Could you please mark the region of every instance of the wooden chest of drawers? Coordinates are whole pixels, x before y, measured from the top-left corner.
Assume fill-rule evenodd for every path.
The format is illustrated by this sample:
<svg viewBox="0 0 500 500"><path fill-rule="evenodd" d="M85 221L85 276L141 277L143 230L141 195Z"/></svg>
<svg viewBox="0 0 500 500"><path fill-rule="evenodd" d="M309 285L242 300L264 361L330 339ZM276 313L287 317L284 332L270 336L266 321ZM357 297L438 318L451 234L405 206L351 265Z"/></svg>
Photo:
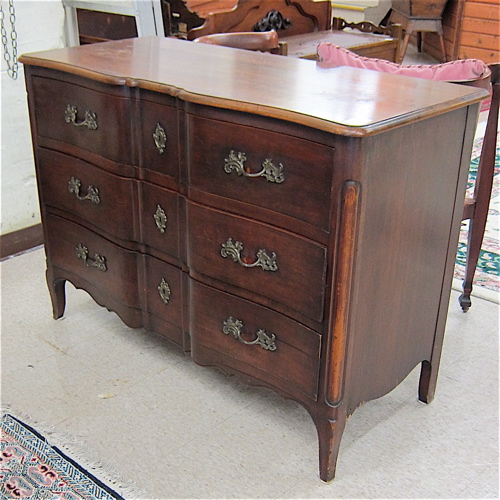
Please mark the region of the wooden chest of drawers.
<svg viewBox="0 0 500 500"><path fill-rule="evenodd" d="M56 319L64 313L66 280L87 291L96 302L116 312L128 326L152 329L181 346L199 364L217 366L249 382L267 386L305 405L318 428L321 479L331 481L345 421L361 402L382 396L394 388L417 364L422 363L419 399L430 402L435 388L471 147L482 90L351 69L322 70L313 62L160 38L139 38L26 55L22 59L25 67L47 259L47 279Z"/></svg>

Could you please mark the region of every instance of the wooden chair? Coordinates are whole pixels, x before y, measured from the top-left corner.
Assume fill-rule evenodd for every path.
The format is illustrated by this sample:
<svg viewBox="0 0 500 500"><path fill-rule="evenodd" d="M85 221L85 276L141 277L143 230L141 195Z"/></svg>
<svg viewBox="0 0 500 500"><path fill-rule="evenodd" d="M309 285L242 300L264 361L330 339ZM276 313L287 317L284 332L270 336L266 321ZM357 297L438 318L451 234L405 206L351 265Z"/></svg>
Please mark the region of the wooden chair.
<svg viewBox="0 0 500 500"><path fill-rule="evenodd" d="M469 226L465 275L463 283L463 292L459 298L459 302L464 312L467 312L471 305L472 284L483 240L487 219L493 183L495 162L500 100L500 63L489 64L491 72L492 97L479 162L473 197L465 199L464 211L462 220L469 220Z"/></svg>
<svg viewBox="0 0 500 500"><path fill-rule="evenodd" d="M463 283L463 291L458 300L463 311L467 312L471 305L472 284L484 236L493 184L500 100L500 63L491 64L487 66L479 60L459 60L440 65L418 66L402 66L386 61L379 61L358 56L345 49L329 44L321 44L318 48L318 63L323 67L351 66L382 71L399 72L404 75L405 68L409 70L411 76L417 76L428 79L433 71L432 79L479 87L488 88L491 93L491 103L484 136L472 198L465 198L462 220L469 220L469 226L465 275ZM449 78L449 73L442 72L440 77L437 72L453 65L466 67L469 62L475 65L482 65L487 71L472 77L459 80Z"/></svg>
<svg viewBox="0 0 500 500"><path fill-rule="evenodd" d="M280 44L276 31L273 30L265 32L242 32L220 33L205 35L195 39L194 42L230 47L263 52L268 52L281 55L286 55L286 44Z"/></svg>
<svg viewBox="0 0 500 500"><path fill-rule="evenodd" d="M207 34L237 32L255 32L275 30L280 37L331 29L331 4L330 0L315 1L311 0L239 0L237 7L229 12L219 12L207 15L203 25L188 32L188 39L193 40Z"/></svg>
<svg viewBox="0 0 500 500"><path fill-rule="evenodd" d="M422 42L422 32L432 32L437 34L439 41L442 54L442 62L446 62L447 59L444 41L444 34L442 24L442 15L446 4L446 0L436 0L432 2L413 2L406 0L394 0L392 3L392 9L389 18L389 22L401 24L405 33L399 63L404 58L410 38L413 33L417 33L417 47L419 52L421 52Z"/></svg>
<svg viewBox="0 0 500 500"><path fill-rule="evenodd" d="M340 31L346 28L354 29L364 33L369 33L385 35L397 40L397 47L395 53L393 62L400 62L401 58L402 45L403 41L403 29L401 24L388 24L387 26L377 25L369 21L364 21L356 23L352 22L348 22L342 18L333 16L331 29Z"/></svg>

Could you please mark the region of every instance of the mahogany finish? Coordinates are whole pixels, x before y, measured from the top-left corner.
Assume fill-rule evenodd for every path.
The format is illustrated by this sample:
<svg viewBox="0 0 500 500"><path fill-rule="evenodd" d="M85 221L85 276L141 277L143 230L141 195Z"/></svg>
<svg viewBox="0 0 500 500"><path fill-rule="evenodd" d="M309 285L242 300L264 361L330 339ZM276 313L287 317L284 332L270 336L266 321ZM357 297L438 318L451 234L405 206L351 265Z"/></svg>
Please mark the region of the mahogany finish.
<svg viewBox="0 0 500 500"><path fill-rule="evenodd" d="M56 319L65 312L64 281L86 290L100 304L117 313L127 325L152 329L182 346L198 364L216 366L250 383L267 386L305 406L318 429L321 480L332 480L345 420L362 402L387 394L419 363L423 364L418 397L428 403L434 395L470 157L479 104L485 90L348 68L325 71L310 61L162 38L139 38L24 55L25 67L47 257L47 280ZM86 127L87 111L95 113L97 128ZM75 121L67 120L67 104L78 107ZM101 201L95 204L96 187Z"/></svg>
<svg viewBox="0 0 500 500"><path fill-rule="evenodd" d="M206 16L203 25L188 31L188 39L192 40L201 36L216 33L264 31L276 30L280 38L284 36L288 36L330 29L331 25L331 4L329 0L240 0L233 10L225 12L215 12Z"/></svg>
<svg viewBox="0 0 500 500"><path fill-rule="evenodd" d="M243 32L221 33L216 33L205 35L195 39L194 42L237 48L248 50L254 50L264 52L269 52L280 55L286 55L286 45L281 45L279 41L278 36L275 30L261 32Z"/></svg>

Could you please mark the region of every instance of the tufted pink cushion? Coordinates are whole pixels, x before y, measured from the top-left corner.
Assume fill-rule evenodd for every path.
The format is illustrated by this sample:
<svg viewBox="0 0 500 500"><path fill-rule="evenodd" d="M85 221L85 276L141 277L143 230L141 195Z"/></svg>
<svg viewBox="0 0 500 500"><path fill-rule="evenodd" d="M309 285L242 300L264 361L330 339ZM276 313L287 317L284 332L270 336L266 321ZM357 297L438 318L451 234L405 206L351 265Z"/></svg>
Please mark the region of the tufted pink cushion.
<svg viewBox="0 0 500 500"><path fill-rule="evenodd" d="M327 42L322 42L317 46L318 65L323 68L330 68L342 66L347 66L372 70L389 73L415 77L433 80L461 83L473 81L480 79L488 79L489 84L490 69L484 62L476 59L471 59L457 60L441 64L433 65L400 65L389 61L365 57L360 56L346 49Z"/></svg>

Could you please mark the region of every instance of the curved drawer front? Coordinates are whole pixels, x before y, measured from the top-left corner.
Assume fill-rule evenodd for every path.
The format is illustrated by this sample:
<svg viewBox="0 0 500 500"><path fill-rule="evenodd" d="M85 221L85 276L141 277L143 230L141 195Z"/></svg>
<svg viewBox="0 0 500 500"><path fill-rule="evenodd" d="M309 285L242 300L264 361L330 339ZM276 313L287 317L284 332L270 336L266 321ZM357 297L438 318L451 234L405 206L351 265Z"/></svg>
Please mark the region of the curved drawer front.
<svg viewBox="0 0 500 500"><path fill-rule="evenodd" d="M148 245L177 258L179 257L179 228L178 211L179 197L175 192L162 188L146 182L141 182L140 187L142 191L141 218L141 222L143 226L143 243Z"/></svg>
<svg viewBox="0 0 500 500"><path fill-rule="evenodd" d="M204 364L219 363L233 368L281 389L288 391L296 389L313 399L317 399L321 335L281 315L266 308L191 280L190 287L190 327L192 354L193 360Z"/></svg>
<svg viewBox="0 0 500 500"><path fill-rule="evenodd" d="M333 148L271 131L227 123L194 116L188 116L188 141L192 146L189 152L189 182L192 187L203 191L251 204L293 217L316 226L325 231L329 231L330 203L330 195L332 187Z"/></svg>
<svg viewBox="0 0 500 500"><path fill-rule="evenodd" d="M132 154L129 119L130 115L130 105L127 99L103 93L93 89L51 79L39 77L33 77L34 101L38 132L40 136L78 147L106 158L126 164L131 164Z"/></svg>
<svg viewBox="0 0 500 500"><path fill-rule="evenodd" d="M141 166L169 176L175 179L179 179L179 147L178 118L177 109L174 107L162 105L145 100L141 102L141 155L140 164Z"/></svg>
<svg viewBox="0 0 500 500"><path fill-rule="evenodd" d="M182 326L182 298L181 275L180 269L165 263L153 257L146 256L146 292L147 308L149 312L176 326Z"/></svg>
<svg viewBox="0 0 500 500"><path fill-rule="evenodd" d="M217 210L205 208L188 202L188 267L194 271L231 284L278 302L319 322L323 319L326 264L326 248L309 240L264 224L226 214Z"/></svg>
<svg viewBox="0 0 500 500"><path fill-rule="evenodd" d="M59 152L38 148L38 167L41 174L39 178L43 203L53 207L59 208L78 216L114 235L125 240L138 240L138 235L134 213L134 207L137 203L137 182L131 179L120 177L93 166L86 162Z"/></svg>
<svg viewBox="0 0 500 500"><path fill-rule="evenodd" d="M138 261L136 253L122 248L78 225L48 213L45 218L44 223L48 236L48 247L52 265L65 270L92 284L102 292L113 296L116 300L129 307L140 308L138 277Z"/></svg>

